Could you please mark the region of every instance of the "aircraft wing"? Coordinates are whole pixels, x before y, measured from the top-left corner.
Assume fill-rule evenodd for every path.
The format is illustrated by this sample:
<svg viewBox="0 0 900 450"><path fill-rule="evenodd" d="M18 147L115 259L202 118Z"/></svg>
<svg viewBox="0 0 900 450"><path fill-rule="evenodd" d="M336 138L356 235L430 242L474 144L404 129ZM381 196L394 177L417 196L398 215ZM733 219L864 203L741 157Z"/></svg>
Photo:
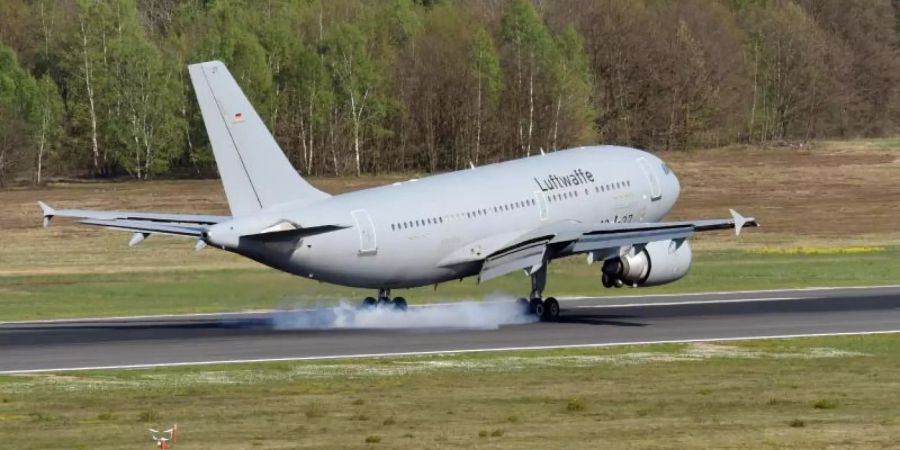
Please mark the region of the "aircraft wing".
<svg viewBox="0 0 900 450"><path fill-rule="evenodd" d="M500 249L490 253L484 260L478 281L486 281L517 270L526 269L533 273L541 267L545 260L545 254L552 248L551 254L562 255L596 252L630 246L643 245L653 241L687 239L697 232L727 229L734 229L738 236L744 226L759 226L755 218L746 218L731 209L732 218L726 219L649 223L608 224L586 224L575 222L559 222L540 227L517 238Z"/></svg>
<svg viewBox="0 0 900 450"><path fill-rule="evenodd" d="M138 221L164 223L175 223L201 225L211 225L230 220L230 216L184 214L174 214L143 212L86 210L76 209L55 209L42 202L37 202L42 210L45 228L54 217L67 217L81 219L86 219L83 223L90 221Z"/></svg>

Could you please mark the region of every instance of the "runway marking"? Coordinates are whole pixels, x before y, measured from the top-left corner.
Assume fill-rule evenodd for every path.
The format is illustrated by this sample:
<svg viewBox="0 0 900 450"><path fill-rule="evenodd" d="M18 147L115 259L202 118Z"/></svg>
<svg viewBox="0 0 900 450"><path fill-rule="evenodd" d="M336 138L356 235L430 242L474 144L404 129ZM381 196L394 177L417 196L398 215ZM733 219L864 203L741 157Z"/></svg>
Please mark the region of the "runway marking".
<svg viewBox="0 0 900 450"><path fill-rule="evenodd" d="M604 297L587 296L560 297L559 300L575 301L579 300L600 299L621 299L644 298L683 297L747 294L784 293L797 292L820 291L849 290L866 290L889 289L900 288L900 285L882 285L878 286L851 286L792 288L782 289L756 290L728 291L705 292L685 293L675 293L636 295L602 296Z"/></svg>
<svg viewBox="0 0 900 450"><path fill-rule="evenodd" d="M583 309L602 308L623 308L638 307L661 306L674 306L687 305L710 304L744 303L755 302L783 301L794 300L823 299L820 297L763 297L759 298L750 298L728 299L667 302L636 303L618 304L590 305L580 305L566 306L569 308Z"/></svg>
<svg viewBox="0 0 900 450"><path fill-rule="evenodd" d="M584 296L564 297L556 298L563 302L590 300L626 300L648 298L683 297L747 294L759 294L783 292L787 293L792 292L826 291L850 289L855 290L870 290L900 288L900 285L884 285L880 286L817 287L764 290L730 291L691 293L681 293L613 296L597 297ZM39 319L19 321L0 321L0 325L19 325L91 322L138 320L171 319L197 317L216 317L242 315L266 314L285 310L267 309L254 310L222 312L121 316L53 319ZM685 302L653 303L638 304L628 303L609 305L587 306L575 306L576 308L583 307L607 307L650 306L654 305L667 306L687 304L712 303L717 301L689 301ZM432 307L458 304L460 302L447 302L417 305L410 305L411 308ZM288 311L306 311L315 310L320 308L299 308ZM785 297L771 300L789 300L793 298ZM800 297L796 299L804 299L810 297ZM757 300L742 300L746 301L759 301ZM720 300L724 303L729 300Z"/></svg>
<svg viewBox="0 0 900 450"><path fill-rule="evenodd" d="M182 362L80 367L18 370L6 370L0 371L0 375L13 375L18 374L105 370L140 369L210 365L305 361L418 356L445 355L473 353L524 351L548 350L574 348L596 348L661 344L711 342L726 342L771 339L785 339L811 337L874 335L900 333L900 329L892 330L849 332L772 335L716 338L703 338L625 342L582 344L566 344L542 346L503 347L491 348L465 349L427 351L337 355L226 360Z"/></svg>

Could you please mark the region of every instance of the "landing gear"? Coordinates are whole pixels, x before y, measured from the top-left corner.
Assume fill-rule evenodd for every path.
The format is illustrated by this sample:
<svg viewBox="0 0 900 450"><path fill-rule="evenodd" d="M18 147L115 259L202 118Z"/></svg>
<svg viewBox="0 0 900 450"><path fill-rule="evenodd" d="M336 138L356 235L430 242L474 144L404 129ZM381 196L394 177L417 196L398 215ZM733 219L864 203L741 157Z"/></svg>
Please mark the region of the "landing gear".
<svg viewBox="0 0 900 450"><path fill-rule="evenodd" d="M532 298L528 303L528 313L535 315L544 321L553 321L558 319L560 311L560 307L558 301L552 297L546 298L548 299Z"/></svg>
<svg viewBox="0 0 900 450"><path fill-rule="evenodd" d="M554 320L558 319L560 311L560 306L558 301L554 297L550 297L544 300L544 310L543 317L549 320Z"/></svg>
<svg viewBox="0 0 900 450"><path fill-rule="evenodd" d="M544 302L539 298L532 298L530 301L530 310L533 315L543 318L545 313Z"/></svg>
<svg viewBox="0 0 900 450"><path fill-rule="evenodd" d="M531 275L532 289L530 300L522 299L519 300L520 304L527 305L529 313L539 317L543 321L553 321L558 319L560 311L560 307L558 302L554 297L542 298L542 293L546 284L546 274L547 262L544 262L542 266Z"/></svg>
<svg viewBox="0 0 900 450"><path fill-rule="evenodd" d="M407 301L402 297L396 297L392 299L390 297L390 289L380 289L377 300L375 297L366 297L360 305L361 309L370 309L378 307L391 308L402 311L406 311L408 307Z"/></svg>

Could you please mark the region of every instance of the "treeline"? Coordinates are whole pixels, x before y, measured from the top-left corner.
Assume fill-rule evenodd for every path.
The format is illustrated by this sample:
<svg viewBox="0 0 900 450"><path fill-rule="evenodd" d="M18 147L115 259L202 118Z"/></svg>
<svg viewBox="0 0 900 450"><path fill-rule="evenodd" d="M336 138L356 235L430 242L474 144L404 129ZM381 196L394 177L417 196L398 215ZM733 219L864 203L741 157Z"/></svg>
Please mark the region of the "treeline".
<svg viewBox="0 0 900 450"><path fill-rule="evenodd" d="M231 0L3 0L0 4L0 183L28 172L37 184L49 176L207 176L216 170L187 75L186 64L219 58L228 65L296 167L305 173L342 175L391 171L442 171L594 142L664 149L828 137L877 136L896 132L900 113L898 37L900 33L900 0Z"/></svg>

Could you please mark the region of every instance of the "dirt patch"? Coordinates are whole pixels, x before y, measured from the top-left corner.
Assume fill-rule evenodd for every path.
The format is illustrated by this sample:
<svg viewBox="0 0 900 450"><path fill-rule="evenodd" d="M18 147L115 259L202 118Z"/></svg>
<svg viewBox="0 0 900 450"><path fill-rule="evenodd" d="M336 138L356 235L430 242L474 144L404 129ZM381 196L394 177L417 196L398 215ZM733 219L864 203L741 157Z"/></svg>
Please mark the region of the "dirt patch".
<svg viewBox="0 0 900 450"><path fill-rule="evenodd" d="M797 148L763 148L749 147L666 153L661 155L677 173L682 184L682 194L671 217L675 219L727 217L727 208L733 208L759 219L764 226L747 239L754 242L782 243L794 240L819 240L823 237L846 240L861 234L879 244L879 236L898 233L900 229L900 140L879 140L875 141L823 142ZM36 202L41 199L58 208L111 209L228 214L227 203L219 180L59 183L36 189L0 190L0 230L5 231L0 240L0 260L15 257L33 260L31 252L46 250L48 258L52 252L41 244L32 245L32 241L63 238L71 242L86 240L84 250L102 253L113 246L121 247L128 237L92 228L74 226L71 221L60 220L49 230L39 230L41 219ZM327 192L338 193L391 183L411 176L382 176L353 178L314 178L309 181ZM46 266L57 265L48 259Z"/></svg>
<svg viewBox="0 0 900 450"><path fill-rule="evenodd" d="M718 217L730 206L755 216L764 224L760 232L795 235L844 236L858 234L896 233L900 226L900 165L897 161L896 149L854 145L850 143L825 142L800 150L788 148L711 150L662 154L678 175L682 185L682 194L672 216L677 218Z"/></svg>

